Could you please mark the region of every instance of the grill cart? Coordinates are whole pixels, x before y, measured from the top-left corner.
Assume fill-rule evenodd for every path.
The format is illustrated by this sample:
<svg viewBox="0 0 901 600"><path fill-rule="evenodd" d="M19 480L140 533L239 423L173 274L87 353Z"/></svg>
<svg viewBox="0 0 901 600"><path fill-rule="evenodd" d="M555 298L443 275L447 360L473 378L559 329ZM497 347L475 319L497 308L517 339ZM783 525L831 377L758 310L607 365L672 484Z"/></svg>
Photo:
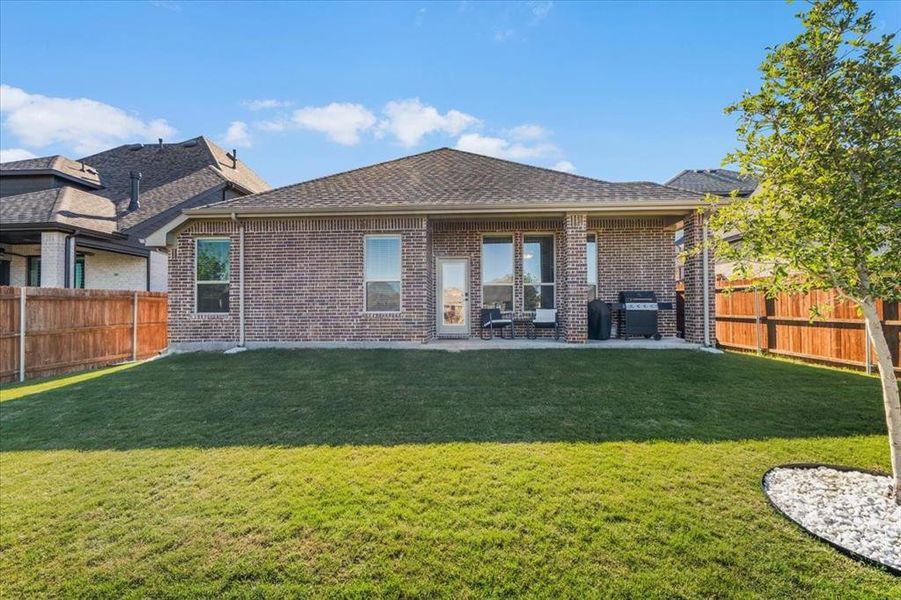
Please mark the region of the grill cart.
<svg viewBox="0 0 901 600"><path fill-rule="evenodd" d="M625 291L619 293L619 303L614 306L621 311L622 323L621 333L624 338L636 337L653 338L657 340L661 339L658 327L658 311L663 310L673 310L673 302L657 302L656 295L653 291Z"/></svg>

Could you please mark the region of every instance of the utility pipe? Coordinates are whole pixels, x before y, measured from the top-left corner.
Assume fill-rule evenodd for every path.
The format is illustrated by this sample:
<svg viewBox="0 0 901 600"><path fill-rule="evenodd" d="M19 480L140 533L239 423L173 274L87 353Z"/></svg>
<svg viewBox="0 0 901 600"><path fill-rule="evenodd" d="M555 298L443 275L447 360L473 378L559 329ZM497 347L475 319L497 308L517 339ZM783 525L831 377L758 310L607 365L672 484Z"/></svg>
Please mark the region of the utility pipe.
<svg viewBox="0 0 901 600"><path fill-rule="evenodd" d="M232 220L238 224L239 234L239 336L238 347L245 347L245 310L244 269L244 247L245 229L244 222L238 220L234 211L231 215Z"/></svg>
<svg viewBox="0 0 901 600"><path fill-rule="evenodd" d="M708 225L706 215L701 214L702 226L702 242L703 246L702 263L703 273L702 277L703 283L703 302L704 306L703 310L704 322L703 326L704 336L704 344L707 348L711 346L710 331L709 286L709 276L708 269L709 265L707 244L708 232Z"/></svg>

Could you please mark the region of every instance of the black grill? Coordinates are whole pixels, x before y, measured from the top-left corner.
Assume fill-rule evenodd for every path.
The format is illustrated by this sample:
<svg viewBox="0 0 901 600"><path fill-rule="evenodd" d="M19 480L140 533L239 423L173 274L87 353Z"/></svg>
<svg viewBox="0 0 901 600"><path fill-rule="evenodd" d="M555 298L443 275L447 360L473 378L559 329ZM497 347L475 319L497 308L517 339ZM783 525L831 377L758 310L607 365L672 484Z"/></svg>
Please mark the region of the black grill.
<svg viewBox="0 0 901 600"><path fill-rule="evenodd" d="M658 303L654 291L626 291L619 294L619 307L622 312L622 326L621 335L626 339L633 337L641 337L648 338L653 337L658 341L661 337L658 328L658 310L672 310L672 303Z"/></svg>

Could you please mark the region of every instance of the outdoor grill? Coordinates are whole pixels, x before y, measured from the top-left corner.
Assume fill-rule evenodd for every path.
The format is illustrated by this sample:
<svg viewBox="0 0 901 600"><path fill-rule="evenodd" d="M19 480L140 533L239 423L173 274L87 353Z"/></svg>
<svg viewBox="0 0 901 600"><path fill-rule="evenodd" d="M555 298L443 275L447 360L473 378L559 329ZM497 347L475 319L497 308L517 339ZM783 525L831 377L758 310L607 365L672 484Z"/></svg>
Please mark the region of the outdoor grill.
<svg viewBox="0 0 901 600"><path fill-rule="evenodd" d="M615 307L621 310L621 334L625 339L641 336L647 338L653 337L656 341L662 337L658 330L658 311L663 310L672 310L673 306L670 302L657 303L656 294L652 291L625 291L619 293L619 304Z"/></svg>

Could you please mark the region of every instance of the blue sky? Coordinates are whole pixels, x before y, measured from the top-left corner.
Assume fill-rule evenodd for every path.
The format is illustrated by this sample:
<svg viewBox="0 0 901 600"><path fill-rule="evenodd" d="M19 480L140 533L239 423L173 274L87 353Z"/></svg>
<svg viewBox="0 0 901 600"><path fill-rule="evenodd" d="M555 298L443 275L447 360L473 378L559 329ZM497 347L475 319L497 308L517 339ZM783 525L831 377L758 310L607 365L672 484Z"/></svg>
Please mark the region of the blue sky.
<svg viewBox="0 0 901 600"><path fill-rule="evenodd" d="M506 2L384 3L235 3L156 1L95 3L0 3L0 146L4 158L61 153L75 158L110 145L164 139L175 141L205 134L227 148L238 147L239 156L273 185L286 184L442 146L458 147L609 180L664 180L684 168L714 167L735 144L734 119L723 115L722 108L758 83L757 69L767 46L792 38L800 27L793 16L804 5L779 2L635 3ZM862 8L875 10L880 31L901 29L901 3L864 2Z"/></svg>

